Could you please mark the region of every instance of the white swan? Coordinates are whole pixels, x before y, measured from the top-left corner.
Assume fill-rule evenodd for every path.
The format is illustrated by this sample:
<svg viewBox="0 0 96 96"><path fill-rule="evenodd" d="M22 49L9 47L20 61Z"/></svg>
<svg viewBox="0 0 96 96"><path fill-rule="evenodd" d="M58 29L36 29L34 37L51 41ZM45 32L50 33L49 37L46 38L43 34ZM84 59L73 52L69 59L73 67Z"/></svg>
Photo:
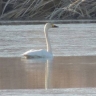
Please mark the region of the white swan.
<svg viewBox="0 0 96 96"><path fill-rule="evenodd" d="M56 28L57 26L53 24L49 23L46 23L44 27L44 32L46 41L47 49L48 50L39 49L41 50L33 50L33 49L26 52L22 54L24 57L29 58L48 58L53 57L52 51L51 48L50 41L48 35L48 29L51 28Z"/></svg>

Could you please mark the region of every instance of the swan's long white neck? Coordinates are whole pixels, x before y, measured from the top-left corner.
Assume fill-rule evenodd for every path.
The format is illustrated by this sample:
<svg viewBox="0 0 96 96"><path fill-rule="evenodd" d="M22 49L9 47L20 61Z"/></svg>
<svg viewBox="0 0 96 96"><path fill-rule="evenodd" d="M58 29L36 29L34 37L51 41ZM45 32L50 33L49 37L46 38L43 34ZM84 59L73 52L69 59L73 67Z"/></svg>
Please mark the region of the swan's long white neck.
<svg viewBox="0 0 96 96"><path fill-rule="evenodd" d="M47 51L48 52L52 53L50 42L48 35L48 30L49 28L45 26L44 29L45 39L46 39Z"/></svg>

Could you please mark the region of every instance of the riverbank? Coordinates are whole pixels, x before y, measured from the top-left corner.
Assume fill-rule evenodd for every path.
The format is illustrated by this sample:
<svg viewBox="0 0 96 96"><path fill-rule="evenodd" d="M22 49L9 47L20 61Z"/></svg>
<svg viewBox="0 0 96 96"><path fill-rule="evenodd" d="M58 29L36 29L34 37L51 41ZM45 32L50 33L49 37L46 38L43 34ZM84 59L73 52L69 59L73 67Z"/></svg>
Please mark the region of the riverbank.
<svg viewBox="0 0 96 96"><path fill-rule="evenodd" d="M96 0L48 0L50 1L46 0L18 0L14 1L16 0L10 1L12 0L1 0L0 3L0 20L17 20L15 19L20 20L58 20L75 19L96 19Z"/></svg>
<svg viewBox="0 0 96 96"><path fill-rule="evenodd" d="M56 23L61 24L74 23L96 23L96 20L85 20L81 19L83 20L18 20L20 21L16 20L11 21L9 20L2 20L0 21L0 25L18 25L31 24L45 24L47 22Z"/></svg>

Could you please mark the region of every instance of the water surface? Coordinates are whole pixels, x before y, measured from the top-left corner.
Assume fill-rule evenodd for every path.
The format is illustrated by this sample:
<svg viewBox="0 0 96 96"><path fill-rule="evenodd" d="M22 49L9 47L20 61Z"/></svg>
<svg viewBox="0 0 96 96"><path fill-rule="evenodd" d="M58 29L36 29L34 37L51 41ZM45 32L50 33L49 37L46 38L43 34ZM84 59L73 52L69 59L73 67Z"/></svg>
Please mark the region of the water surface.
<svg viewBox="0 0 96 96"><path fill-rule="evenodd" d="M54 55L54 59L27 59L21 58L21 54L28 50L33 49L46 49L46 45L45 40L43 29L44 25L8 25L4 25L0 26L0 89L50 89L71 88L95 88L96 86L96 32L96 24L95 24L89 23L91 24L56 24L60 27L55 29L50 29L49 32L50 42L51 40L52 51Z"/></svg>
<svg viewBox="0 0 96 96"><path fill-rule="evenodd" d="M56 24L60 27L58 28L50 29L49 31L49 35L51 43L52 49L54 56L81 56L92 55L96 55L96 25L95 23L91 24L92 23L88 24ZM28 50L33 49L46 49L46 45L45 38L43 30L44 25L8 25L3 25L1 26L0 27L0 57L20 57L21 54Z"/></svg>
<svg viewBox="0 0 96 96"><path fill-rule="evenodd" d="M0 89L50 89L67 88L83 88L96 87L96 56L81 56L75 57L72 56L68 57L54 57L54 59L52 60L35 60L29 59L31 60L26 59L22 59L18 57L19 58L0 58Z"/></svg>

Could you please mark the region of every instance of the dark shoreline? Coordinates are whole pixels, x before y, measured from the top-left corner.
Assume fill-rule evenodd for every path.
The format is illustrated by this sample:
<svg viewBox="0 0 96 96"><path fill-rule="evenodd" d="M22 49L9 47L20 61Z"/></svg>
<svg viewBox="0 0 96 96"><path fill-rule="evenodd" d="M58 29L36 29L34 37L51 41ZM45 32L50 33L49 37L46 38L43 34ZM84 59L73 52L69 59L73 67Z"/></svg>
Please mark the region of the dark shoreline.
<svg viewBox="0 0 96 96"><path fill-rule="evenodd" d="M96 20L85 20L81 19L83 20L29 20L31 21L27 20L11 20L13 21L9 20L0 20L0 25L26 25L29 24L27 25L34 24L45 24L47 22L51 22L60 24L64 24L77 23L96 23Z"/></svg>

